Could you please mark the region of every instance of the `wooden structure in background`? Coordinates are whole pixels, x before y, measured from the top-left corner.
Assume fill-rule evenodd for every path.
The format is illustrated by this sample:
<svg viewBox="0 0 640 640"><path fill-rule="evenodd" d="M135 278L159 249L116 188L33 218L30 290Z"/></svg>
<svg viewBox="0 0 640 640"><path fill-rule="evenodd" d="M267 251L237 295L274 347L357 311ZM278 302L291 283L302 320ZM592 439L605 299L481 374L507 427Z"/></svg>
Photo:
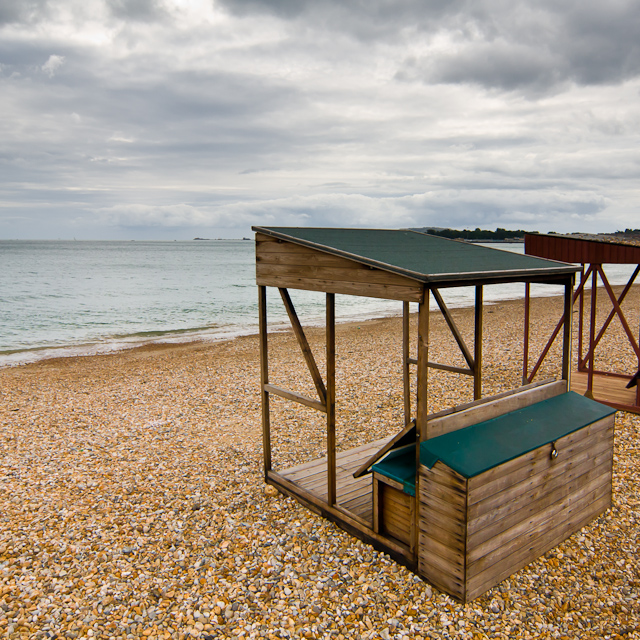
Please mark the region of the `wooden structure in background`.
<svg viewBox="0 0 640 640"><path fill-rule="evenodd" d="M431 467L423 461L425 443L435 443L455 431L467 435L482 422L541 402L568 387L570 380L571 322L561 324L563 339L562 383L531 383L490 398L482 398L482 352L483 286L511 282L558 284L565 288L564 316L570 318L575 266L454 241L413 231L253 227L256 234L256 279L258 283L261 349L261 384L265 481L388 554L463 602L477 595L550 548L585 524L557 506L562 488L524 498L528 516L516 522L522 549L531 547L531 553L520 552L515 563L500 563L499 570L484 573L481 581L467 586L468 559L456 570L463 589L447 579L447 558L454 557L472 519L447 522L447 513L458 509L456 500L448 501L442 493L447 487L459 496L465 492L457 478L446 480L438 463ZM368 443L347 451L336 451L335 331L335 293L392 299L403 302L402 368L404 383L404 421L394 438ZM272 465L270 399L273 394L326 414L327 456L292 468L275 470ZM267 287L278 289L315 386L317 398L272 384L268 375ZM287 290L293 288L326 293L326 375L321 375ZM428 374L433 370L453 371L473 377L474 399L469 404L429 414ZM439 307L465 360L466 368L434 362L429 358L429 324L431 296ZM445 287L472 286L476 287L474 344L469 349L439 291ZM508 472L488 492L496 504L512 503L513 490L509 483L519 481ZM409 302L418 302L418 332L413 356L409 336ZM540 528L525 526L534 512L540 521L553 521L557 536L540 536ZM496 464L522 468L540 456L522 450L523 461L499 460ZM578 479L569 502L584 499L588 488ZM563 427L550 411L544 421L549 434ZM416 366L417 398L411 402L411 365ZM608 507L611 490L598 504L596 510ZM610 472L602 481L603 496L610 485ZM549 441L538 443L544 450L542 457L549 457ZM587 456L583 469L589 470L596 461ZM445 539L435 539L438 530ZM476 550L478 562L483 551Z"/></svg>
<svg viewBox="0 0 640 640"><path fill-rule="evenodd" d="M640 367L640 326L634 335L621 307L640 270L640 247L628 244L577 238L566 236L538 234L526 234L525 239L525 252L530 255L566 262L581 263L582 267L580 282L574 294L574 301L579 301L578 357L577 371L572 377L572 388L577 391L617 409L640 413L640 384L629 389L625 387ZM619 363L624 371L605 371L596 369L596 349L614 318L619 320L628 338L630 346L636 357L636 361ZM632 264L637 265L619 296L615 295L603 268L603 264ZM603 285L612 308L598 331L596 326L598 278ZM585 285L590 284L589 317L585 318ZM588 336L585 353L584 336L585 328ZM525 361L525 381L528 380ZM527 291L526 305L530 304ZM545 351L551 346L552 338Z"/></svg>

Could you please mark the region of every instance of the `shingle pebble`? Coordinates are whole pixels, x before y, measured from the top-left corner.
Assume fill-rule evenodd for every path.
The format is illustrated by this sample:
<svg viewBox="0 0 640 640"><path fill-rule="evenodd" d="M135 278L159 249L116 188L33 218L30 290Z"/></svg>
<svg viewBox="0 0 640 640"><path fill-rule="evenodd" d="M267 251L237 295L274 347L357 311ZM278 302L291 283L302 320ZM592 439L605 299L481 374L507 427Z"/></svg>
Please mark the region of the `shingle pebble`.
<svg viewBox="0 0 640 640"><path fill-rule="evenodd" d="M618 413L614 469L614 507L561 545L468 605L460 605L387 557L263 484L257 337L250 336L219 344L158 345L106 356L52 360L0 370L0 636L10 638L201 639L298 638L366 639L487 638L639 638L638 459L640 416ZM402 399L400 321L394 318L338 327L338 435L341 449L395 433L402 421ZM486 308L485 394L518 386L521 374L522 301ZM325 445L322 415L277 398L273 402L274 461L281 467L321 456ZM315 391L292 335L281 332L270 337L271 381L310 395ZM470 381L454 374L431 375L431 406L434 411L469 399ZM539 299L534 304L535 333L531 351L540 350L560 308L558 299ZM463 364L440 316L433 315L431 346L434 361ZM628 353L621 330L603 341L599 365L619 366ZM473 313L455 309L464 338L471 342ZM323 330L310 329L309 339L322 369ZM632 326L638 326L638 289L628 299ZM555 365L544 366L539 379L557 372L558 347L552 349Z"/></svg>

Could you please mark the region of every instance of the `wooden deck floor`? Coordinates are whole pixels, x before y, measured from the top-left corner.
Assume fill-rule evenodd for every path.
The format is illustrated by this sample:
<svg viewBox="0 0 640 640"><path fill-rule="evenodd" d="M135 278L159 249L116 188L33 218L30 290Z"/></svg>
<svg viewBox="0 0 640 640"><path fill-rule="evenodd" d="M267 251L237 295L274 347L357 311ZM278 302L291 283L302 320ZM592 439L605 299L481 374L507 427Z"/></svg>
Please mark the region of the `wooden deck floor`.
<svg viewBox="0 0 640 640"><path fill-rule="evenodd" d="M640 407L637 403L637 392L636 388L626 389L627 380L619 377L600 375L594 375L593 392L595 400L608 404L617 408L636 413L640 413ZM571 389L577 393L584 394L587 388L587 374L573 371L571 375Z"/></svg>
<svg viewBox="0 0 640 640"><path fill-rule="evenodd" d="M336 475L337 503L372 526L372 486L371 473L359 478L354 478L352 474L371 456L379 450L389 439L385 438L345 451L336 453ZM301 465L280 471L280 475L321 499L327 501L327 458L323 457Z"/></svg>

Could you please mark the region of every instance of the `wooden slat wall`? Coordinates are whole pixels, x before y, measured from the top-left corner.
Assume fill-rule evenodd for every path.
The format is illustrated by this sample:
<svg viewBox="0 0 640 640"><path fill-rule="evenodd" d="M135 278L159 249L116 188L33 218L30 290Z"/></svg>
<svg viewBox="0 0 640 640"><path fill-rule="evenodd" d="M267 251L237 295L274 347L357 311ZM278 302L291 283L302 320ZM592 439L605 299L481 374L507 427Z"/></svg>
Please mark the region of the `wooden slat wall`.
<svg viewBox="0 0 640 640"><path fill-rule="evenodd" d="M438 461L431 470L420 465L419 498L418 514L419 522L418 561L420 574L429 582L461 601L465 601L466 581L465 557L466 553L466 531L467 511L466 496L467 480Z"/></svg>
<svg viewBox="0 0 640 640"><path fill-rule="evenodd" d="M614 416L610 416L555 442L558 458L551 458L549 445L471 479L468 488L468 510L466 562L467 576L466 600L471 600L540 556L574 533L610 506L611 500Z"/></svg>
<svg viewBox="0 0 640 640"><path fill-rule="evenodd" d="M422 283L400 275L375 268L344 258L323 253L307 247L275 239L258 233L256 237L256 277L258 285L309 290L401 300L406 301L421 302L424 294Z"/></svg>
<svg viewBox="0 0 640 640"><path fill-rule="evenodd" d="M541 234L525 234L525 254L567 262L597 264L615 263L620 264L640 264L640 247L638 246L558 236L552 236Z"/></svg>
<svg viewBox="0 0 640 640"><path fill-rule="evenodd" d="M611 506L614 427L614 416L609 416L562 438L554 444L559 456L551 458L551 445L544 446L468 480L457 474L440 461L431 469L420 466L418 571L426 580L463 602L472 600L548 551L587 524Z"/></svg>
<svg viewBox="0 0 640 640"><path fill-rule="evenodd" d="M389 535L406 545L411 547L411 541L413 525L413 497L400 490L388 485L383 482L378 482L379 531L383 534Z"/></svg>

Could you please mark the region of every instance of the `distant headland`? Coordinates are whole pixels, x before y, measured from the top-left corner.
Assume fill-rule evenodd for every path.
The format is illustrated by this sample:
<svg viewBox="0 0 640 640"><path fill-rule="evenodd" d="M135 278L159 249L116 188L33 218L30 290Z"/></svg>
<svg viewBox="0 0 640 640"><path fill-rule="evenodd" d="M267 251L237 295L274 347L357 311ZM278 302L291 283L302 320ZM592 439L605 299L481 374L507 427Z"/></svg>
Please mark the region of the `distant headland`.
<svg viewBox="0 0 640 640"><path fill-rule="evenodd" d="M424 227L420 228L412 228L411 230L456 240L464 240L470 242L498 242L513 243L524 242L525 233L534 234L540 233L538 231L510 230L498 228L494 231L477 228L473 230L466 229L462 230L438 227ZM549 230L548 235L565 235L576 238L614 242L629 242L633 244L640 244L640 229L627 228L623 231L618 231L611 233L578 233L562 234Z"/></svg>

